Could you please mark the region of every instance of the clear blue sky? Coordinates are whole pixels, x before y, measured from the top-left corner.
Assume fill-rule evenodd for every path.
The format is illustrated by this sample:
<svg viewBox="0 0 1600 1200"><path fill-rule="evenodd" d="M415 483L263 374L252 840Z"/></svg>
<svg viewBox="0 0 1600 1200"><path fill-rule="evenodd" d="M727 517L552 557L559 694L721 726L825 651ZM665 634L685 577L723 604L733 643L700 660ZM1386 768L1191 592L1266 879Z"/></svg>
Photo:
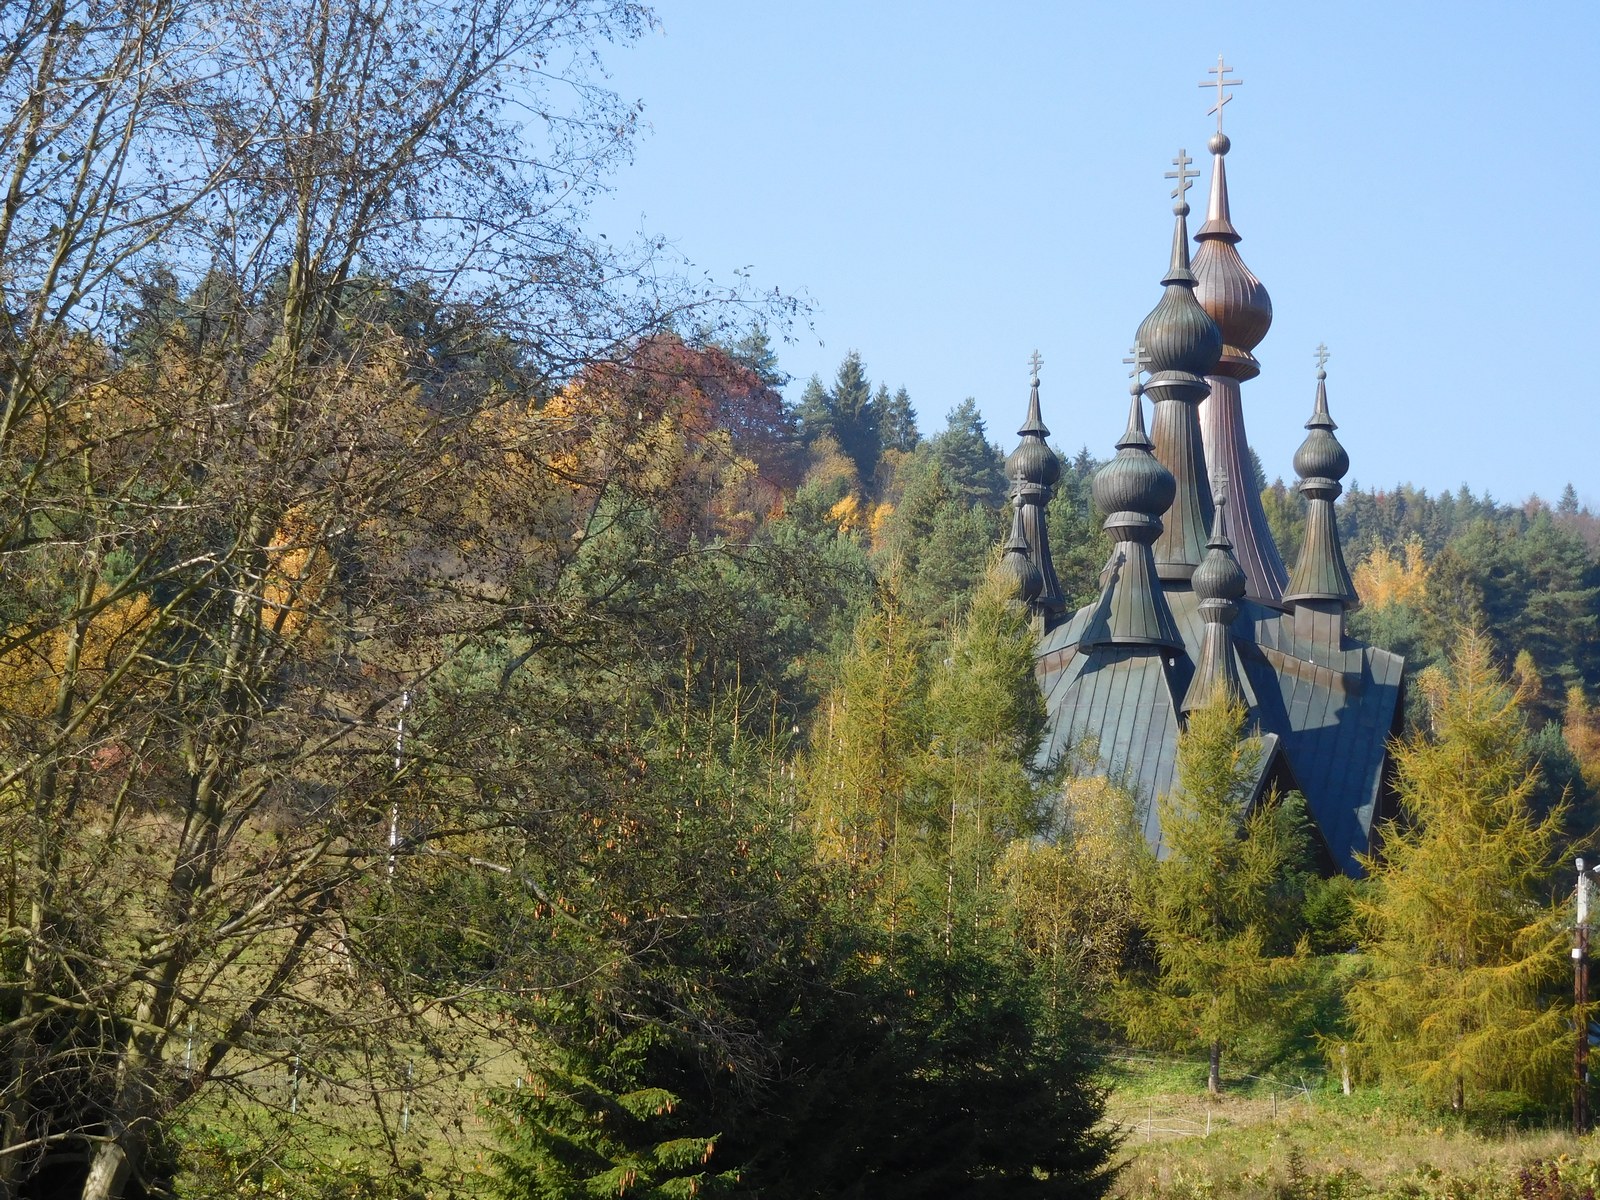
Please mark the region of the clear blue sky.
<svg viewBox="0 0 1600 1200"><path fill-rule="evenodd" d="M810 0L658 0L660 31L605 56L615 89L646 104L636 156L594 211L593 228L619 236L642 227L666 235L686 258L719 278L748 266L755 283L807 296L815 318L778 349L794 395L813 371L828 380L848 349L860 350L873 380L907 387L927 433L966 395L977 397L993 438L1009 450L1026 401L1028 353L1042 352L1045 416L1059 445L1108 455L1126 417L1124 353L1159 292L1170 240L1169 159L1183 146L1208 170L1209 95L1197 86L1221 50L1244 83L1227 109L1230 188L1243 257L1271 291L1277 317L1258 353L1264 374L1244 388L1247 429L1269 475L1286 475L1314 397L1314 346L1328 343L1330 406L1363 487L1410 481L1435 492L1467 482L1508 502L1536 492L1552 501L1569 479L1589 505L1600 508L1600 426L1590 359L1600 353L1600 220L1594 212L1600 165L1592 132L1600 113L1600 3L1159 3L873 4ZM1190 196L1202 213L1208 172Z"/></svg>

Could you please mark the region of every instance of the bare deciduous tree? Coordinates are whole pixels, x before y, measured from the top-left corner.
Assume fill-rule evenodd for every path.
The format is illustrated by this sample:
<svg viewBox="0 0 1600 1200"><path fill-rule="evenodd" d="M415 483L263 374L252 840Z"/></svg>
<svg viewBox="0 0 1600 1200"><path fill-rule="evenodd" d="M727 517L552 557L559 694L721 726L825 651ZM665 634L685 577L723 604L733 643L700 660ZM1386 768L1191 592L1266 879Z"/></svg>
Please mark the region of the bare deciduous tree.
<svg viewBox="0 0 1600 1200"><path fill-rule="evenodd" d="M604 472L624 460L583 451L584 422L536 408L579 364L616 353L665 319L681 293L661 271L656 246L604 250L580 230L585 201L629 146L636 110L595 82L597 45L637 34L649 15L629 0L235 0L20 0L0 13L0 580L0 824L8 851L0 1035L0 1197L63 1152L88 1156L85 1200L108 1200L145 1172L151 1132L177 1104L229 1093L262 1107L266 1074L379 1093L419 1083L395 1043L429 1046L437 1061L452 1034L435 1013L463 996L416 992L363 947L399 859L470 864L488 836L522 822L527 796L474 784L471 745L422 741L410 759L395 752L402 704L472 638L515 629L526 658L561 641L584 600L559 583ZM467 384L439 378L464 360ZM411 815L392 844L390 815Z"/></svg>

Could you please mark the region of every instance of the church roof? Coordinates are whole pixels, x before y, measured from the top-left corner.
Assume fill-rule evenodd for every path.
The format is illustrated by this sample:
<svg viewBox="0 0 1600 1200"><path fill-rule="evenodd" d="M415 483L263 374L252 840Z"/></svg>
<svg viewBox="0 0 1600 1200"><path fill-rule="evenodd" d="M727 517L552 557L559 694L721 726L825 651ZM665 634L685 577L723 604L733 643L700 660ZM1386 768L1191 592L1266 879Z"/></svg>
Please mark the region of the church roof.
<svg viewBox="0 0 1600 1200"><path fill-rule="evenodd" d="M1386 740L1400 729L1404 684L1403 658L1348 636L1343 617L1357 601L1344 569L1332 508L1349 461L1333 434L1321 362L1310 431L1295 461L1311 526L1295 578L1318 581L1285 597L1286 574L1265 521L1248 462L1238 381L1256 374L1253 348L1266 331L1272 312L1264 290L1238 259L1221 159L1230 144L1219 128L1229 69L1219 62L1213 195L1193 273L1202 279L1196 291L1225 343L1211 386L1202 451L1165 462L1162 443L1145 436L1140 392L1158 392L1161 369L1142 387L1137 379L1145 365L1197 374L1195 363L1153 364L1145 340L1165 352L1166 314L1160 306L1141 328L1128 430L1094 481L1093 495L1117 544L1102 576L1102 595L1073 614L1046 615L1035 664L1048 713L1041 765L1074 758L1130 788L1136 795L1146 838L1158 854L1165 852L1156 798L1175 789L1178 740L1195 697L1209 678L1235 684L1265 751L1253 781L1257 795L1270 780L1303 793L1329 863L1348 874L1360 874L1388 788ZM1162 535L1163 519L1188 485L1214 478L1233 480L1230 502L1211 530L1206 556L1186 572L1157 571L1151 548ZM1191 297L1186 255L1175 251L1162 302L1187 330ZM1207 299L1202 260L1213 245L1227 250L1210 254L1215 286ZM1178 224L1183 225L1183 162L1179 161ZM1026 424L1043 425L1035 409Z"/></svg>

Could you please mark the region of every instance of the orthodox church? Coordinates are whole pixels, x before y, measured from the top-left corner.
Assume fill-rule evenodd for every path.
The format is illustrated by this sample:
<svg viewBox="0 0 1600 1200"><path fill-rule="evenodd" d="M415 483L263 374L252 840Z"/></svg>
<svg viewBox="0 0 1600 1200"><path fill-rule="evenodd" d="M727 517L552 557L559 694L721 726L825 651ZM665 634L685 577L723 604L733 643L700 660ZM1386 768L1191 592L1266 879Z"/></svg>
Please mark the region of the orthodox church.
<svg viewBox="0 0 1600 1200"><path fill-rule="evenodd" d="M1266 289L1239 257L1224 163L1232 144L1221 128L1230 70L1219 61L1216 74L1218 130L1208 143L1212 161L1208 208L1191 259L1187 196L1190 158L1175 159L1175 230L1160 300L1137 329L1128 427L1091 487L1113 545L1096 601L1070 614L1051 560L1044 510L1062 471L1041 418L1037 355L1021 441L1006 462L1015 518L1002 561L1034 615L1039 634L1035 666L1049 714L1042 759L1087 752L1097 771L1124 781L1137 792L1144 835L1159 855L1164 851L1155 798L1174 788L1178 737L1189 712L1221 686L1243 702L1264 745L1254 789L1298 790L1307 799L1325 867L1355 875L1390 804L1386 740L1401 729L1404 659L1349 636L1344 621L1359 603L1343 556L1334 507L1350 464L1328 410L1325 352L1320 355L1308 432L1293 461L1306 507L1305 543L1287 571L1254 488L1240 386L1260 374L1254 353L1274 315Z"/></svg>

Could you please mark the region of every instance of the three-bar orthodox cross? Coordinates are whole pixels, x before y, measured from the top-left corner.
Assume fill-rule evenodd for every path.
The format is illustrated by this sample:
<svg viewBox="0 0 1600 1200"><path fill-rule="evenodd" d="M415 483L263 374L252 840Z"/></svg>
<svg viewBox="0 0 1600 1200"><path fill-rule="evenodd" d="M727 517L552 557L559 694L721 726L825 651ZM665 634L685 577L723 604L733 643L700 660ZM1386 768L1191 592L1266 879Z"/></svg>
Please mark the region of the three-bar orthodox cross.
<svg viewBox="0 0 1600 1200"><path fill-rule="evenodd" d="M1234 97L1224 89L1241 85L1244 80L1226 78L1234 69L1225 64L1223 55L1219 54L1217 67L1208 68L1208 73L1216 76L1215 81L1203 81L1198 85L1204 88L1214 87L1217 92L1217 101L1214 107L1208 110L1208 115L1215 114L1217 118L1217 132L1221 134L1223 127L1223 107Z"/></svg>
<svg viewBox="0 0 1600 1200"><path fill-rule="evenodd" d="M1141 343L1136 342L1130 350L1130 356L1126 357L1121 360L1124 364L1132 365L1132 369L1129 373L1129 378L1136 378L1147 370L1149 363L1151 359L1147 350Z"/></svg>
<svg viewBox="0 0 1600 1200"><path fill-rule="evenodd" d="M1325 343L1319 343L1315 353L1319 373L1325 373L1325 367L1330 354Z"/></svg>
<svg viewBox="0 0 1600 1200"><path fill-rule="evenodd" d="M1186 193L1191 185L1191 180L1199 177L1199 171L1188 169L1193 161L1187 154L1185 149L1180 149L1179 155L1172 160L1176 170L1164 172L1164 178L1177 180L1177 184L1171 195L1182 204L1187 204Z"/></svg>
<svg viewBox="0 0 1600 1200"><path fill-rule="evenodd" d="M1034 382L1038 381L1040 368L1042 365L1042 359L1037 349L1032 352L1029 362L1031 370L1031 376Z"/></svg>

